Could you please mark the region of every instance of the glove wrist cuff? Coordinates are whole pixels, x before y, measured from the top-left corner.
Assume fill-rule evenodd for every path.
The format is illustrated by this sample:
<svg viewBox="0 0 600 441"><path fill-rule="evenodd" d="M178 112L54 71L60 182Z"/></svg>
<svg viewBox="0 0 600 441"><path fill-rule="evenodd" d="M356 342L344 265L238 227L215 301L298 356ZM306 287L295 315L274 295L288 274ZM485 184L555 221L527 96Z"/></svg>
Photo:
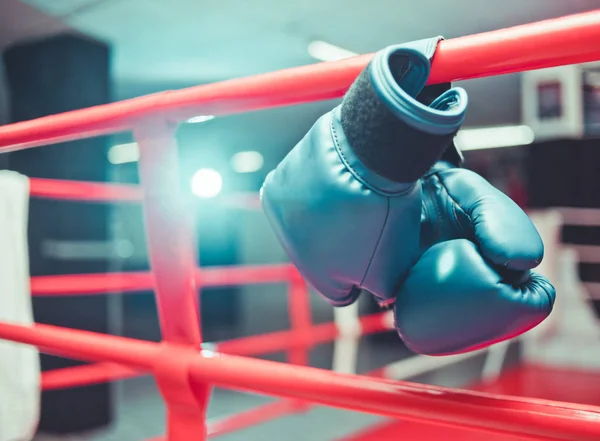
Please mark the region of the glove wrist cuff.
<svg viewBox="0 0 600 441"><path fill-rule="evenodd" d="M451 89L437 97L429 105L425 105L416 99L425 87L430 71L430 61L423 53L416 49L400 46L391 46L377 53L366 70L368 74L371 88L376 96L398 120L426 133L440 135L455 134L464 119L464 111L459 104L462 88Z"/></svg>
<svg viewBox="0 0 600 441"><path fill-rule="evenodd" d="M447 90L428 106L415 99L423 89L429 76L430 64L427 56L432 56L438 39L429 39L426 46L422 41L411 45L429 48L424 51L406 45L390 47L377 53L372 61L350 88L341 105L341 125L351 148L364 165L382 176L395 182L410 183L419 179L441 156L462 124L465 114L467 102L466 92L459 88Z"/></svg>
<svg viewBox="0 0 600 441"><path fill-rule="evenodd" d="M393 196L405 193L414 187L415 183L411 182L406 183L394 181L383 176L364 164L362 160L355 153L347 139L341 123L340 107L338 105L331 113L331 127L330 127L335 148L341 161L350 173L360 182L367 187L381 194Z"/></svg>

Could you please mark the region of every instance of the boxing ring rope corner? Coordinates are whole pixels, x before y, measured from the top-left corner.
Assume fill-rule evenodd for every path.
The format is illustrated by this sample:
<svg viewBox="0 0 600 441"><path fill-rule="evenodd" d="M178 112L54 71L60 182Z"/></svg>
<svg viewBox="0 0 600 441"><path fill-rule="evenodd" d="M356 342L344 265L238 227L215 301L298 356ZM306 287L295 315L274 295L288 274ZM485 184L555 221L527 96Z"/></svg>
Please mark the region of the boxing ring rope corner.
<svg viewBox="0 0 600 441"><path fill-rule="evenodd" d="M308 408L310 402L392 417L474 429L488 432L530 436L538 439L597 440L600 436L600 412L598 408L407 383L308 367L307 348L352 332L339 321L314 326L311 322L308 289L297 272L289 265L253 268L219 269L197 268L193 236L176 183L178 179L177 151L174 137L175 123L199 114L224 115L340 97L372 57L368 54L338 62L324 63L164 93L68 112L0 127L0 151L6 152L105 134L132 130L140 147L141 187L31 179L31 196L94 201L141 201L144 209L152 273L32 277L32 295L83 294L155 289L163 341L156 343L38 324L32 327L0 323L0 338L40 347L41 351L99 363L71 371L72 385L130 377L143 372L154 374L168 409L166 441L201 439ZM600 60L600 10L441 42L433 62L430 83L436 83ZM215 352L202 348L196 289L226 283L261 283L284 280L288 285L291 330L217 343ZM207 425L205 416L212 385L283 397L281 401ZM389 330L389 314L378 313L348 324L357 332L350 337ZM247 357L276 350L287 350L290 364L275 363ZM46 374L43 383L47 390L65 385L58 372ZM94 290L92 279L99 283Z"/></svg>

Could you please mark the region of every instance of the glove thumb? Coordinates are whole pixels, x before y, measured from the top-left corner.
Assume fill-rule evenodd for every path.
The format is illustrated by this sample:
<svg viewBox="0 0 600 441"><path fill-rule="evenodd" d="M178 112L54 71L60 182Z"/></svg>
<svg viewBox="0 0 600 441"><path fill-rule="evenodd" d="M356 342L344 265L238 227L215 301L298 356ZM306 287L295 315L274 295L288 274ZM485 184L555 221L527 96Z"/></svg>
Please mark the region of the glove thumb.
<svg viewBox="0 0 600 441"><path fill-rule="evenodd" d="M484 257L495 265L511 270L522 271L536 267L542 260L544 252L544 246L541 238L537 230L525 212L512 200L476 173L463 169L453 169L440 173L439 177L451 197L458 205L458 209L463 211L466 216L457 217L469 219L470 225L465 226L473 232L475 241Z"/></svg>

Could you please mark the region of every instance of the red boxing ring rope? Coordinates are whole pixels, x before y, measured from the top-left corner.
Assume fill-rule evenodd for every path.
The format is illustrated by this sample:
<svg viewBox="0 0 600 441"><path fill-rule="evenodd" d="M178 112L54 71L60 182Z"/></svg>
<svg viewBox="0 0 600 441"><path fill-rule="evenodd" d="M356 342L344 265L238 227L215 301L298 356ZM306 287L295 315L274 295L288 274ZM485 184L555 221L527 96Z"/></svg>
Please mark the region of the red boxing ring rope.
<svg viewBox="0 0 600 441"><path fill-rule="evenodd" d="M223 115L304 103L340 97L368 62L372 55L365 55L341 61L323 63L175 91L168 91L147 96L41 118L0 128L0 147L7 151L128 130L132 130L143 120L154 118L177 122L199 115ZM600 38L600 10L443 41L435 54L429 83L436 83L467 79L598 60L598 42Z"/></svg>
<svg viewBox="0 0 600 441"><path fill-rule="evenodd" d="M142 198L142 193L140 187L133 185L75 181L37 178L31 178L29 182L30 188L30 196L34 197L80 201L97 202L140 201Z"/></svg>
<svg viewBox="0 0 600 441"><path fill-rule="evenodd" d="M120 379L146 373L153 374L168 408L166 441L204 440L209 435L221 434L309 407L306 401L393 417L544 439L588 441L600 439L600 408L490 394L335 373L308 367L307 348L333 339L341 333L334 323L312 325L306 285L290 264L197 269L192 234L178 187L178 172L173 123L201 114L222 115L340 97L370 59L370 54L338 62L324 63L138 98L0 127L0 149L5 152L132 129L140 148L141 188L133 186L37 179L30 179L30 196L94 202L137 201L143 202L152 273L102 274L32 277L31 286L32 295L73 295L154 290L163 337L161 344L39 324L31 327L0 323L0 338L33 345L46 352L98 363L43 373L42 387L46 390ZM433 62L430 83L434 83L600 60L600 10L441 42ZM246 283L288 283L290 330L216 343L214 351L200 350L202 342L198 316L197 291L199 287ZM211 385L279 396L286 399L206 425L206 411ZM386 313L360 317L363 334L391 329ZM250 358L246 356L287 350L290 364L282 364Z"/></svg>

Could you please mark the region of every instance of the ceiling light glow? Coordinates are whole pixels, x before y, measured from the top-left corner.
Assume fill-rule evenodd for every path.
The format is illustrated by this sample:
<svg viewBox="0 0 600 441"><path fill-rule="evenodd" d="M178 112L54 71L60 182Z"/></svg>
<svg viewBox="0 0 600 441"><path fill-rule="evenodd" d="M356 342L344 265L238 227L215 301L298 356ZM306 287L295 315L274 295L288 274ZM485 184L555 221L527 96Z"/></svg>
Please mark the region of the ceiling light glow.
<svg viewBox="0 0 600 441"><path fill-rule="evenodd" d="M529 127L522 124L517 126L503 126L460 130L457 134L454 140L457 147L462 151L488 149L528 145L534 142L535 138L534 131Z"/></svg>
<svg viewBox="0 0 600 441"><path fill-rule="evenodd" d="M216 196L221 192L222 186L222 177L220 173L212 169L199 169L193 176L191 182L191 190L194 195L201 198L211 198Z"/></svg>
<svg viewBox="0 0 600 441"><path fill-rule="evenodd" d="M114 146L110 148L107 154L109 162L113 164L120 164L133 162L137 162L139 159L139 151L138 144L134 142L134 143L119 144Z"/></svg>
<svg viewBox="0 0 600 441"><path fill-rule="evenodd" d="M193 117L187 120L186 123L190 124L201 123L209 121L215 118L213 115L201 115L199 116Z"/></svg>
<svg viewBox="0 0 600 441"><path fill-rule="evenodd" d="M318 60L323 61L335 61L356 56L358 55L357 53L350 51L329 43L322 41L312 41L308 46L308 52L310 56Z"/></svg>
<svg viewBox="0 0 600 441"><path fill-rule="evenodd" d="M264 159L261 153L256 151L245 151L236 153L231 159L231 166L234 171L238 173L252 173L258 171L262 168L264 163Z"/></svg>

